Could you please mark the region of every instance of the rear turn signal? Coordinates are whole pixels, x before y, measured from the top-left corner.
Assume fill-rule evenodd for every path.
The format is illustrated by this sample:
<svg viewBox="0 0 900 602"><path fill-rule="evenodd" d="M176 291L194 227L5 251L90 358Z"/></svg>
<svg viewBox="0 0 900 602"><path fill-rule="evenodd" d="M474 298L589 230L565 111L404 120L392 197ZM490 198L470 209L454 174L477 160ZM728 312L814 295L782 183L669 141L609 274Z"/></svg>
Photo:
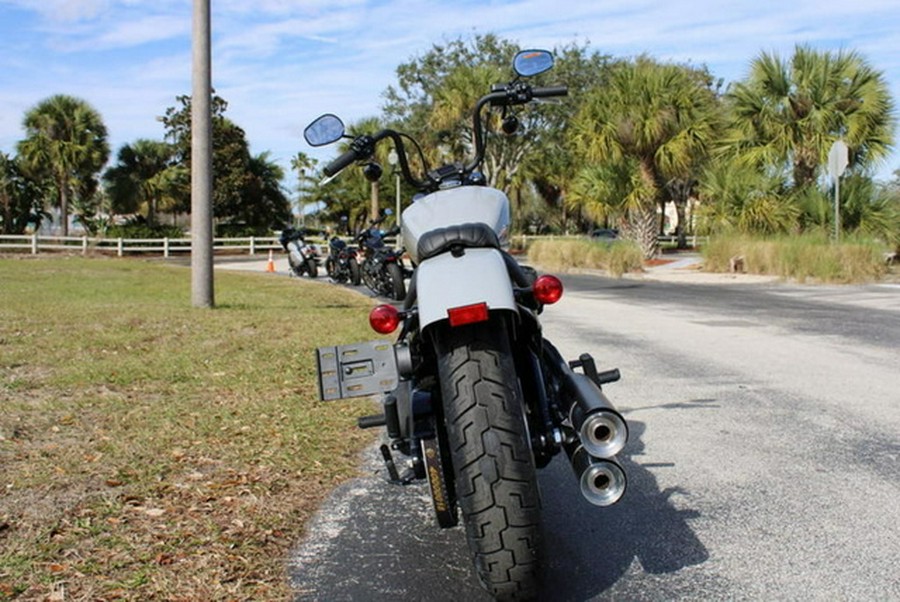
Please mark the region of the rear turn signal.
<svg viewBox="0 0 900 602"><path fill-rule="evenodd" d="M536 300L543 304L552 304L558 302L563 293L563 286L560 280L554 276L545 274L537 278L532 287L533 295Z"/></svg>
<svg viewBox="0 0 900 602"><path fill-rule="evenodd" d="M451 327L455 327L468 324L486 321L489 318L488 307L486 303L481 303L448 309L448 315Z"/></svg>
<svg viewBox="0 0 900 602"><path fill-rule="evenodd" d="M377 332L381 334L389 334L395 331L400 324L401 320L399 311L392 305L383 304L377 306L371 310L369 317L370 326Z"/></svg>

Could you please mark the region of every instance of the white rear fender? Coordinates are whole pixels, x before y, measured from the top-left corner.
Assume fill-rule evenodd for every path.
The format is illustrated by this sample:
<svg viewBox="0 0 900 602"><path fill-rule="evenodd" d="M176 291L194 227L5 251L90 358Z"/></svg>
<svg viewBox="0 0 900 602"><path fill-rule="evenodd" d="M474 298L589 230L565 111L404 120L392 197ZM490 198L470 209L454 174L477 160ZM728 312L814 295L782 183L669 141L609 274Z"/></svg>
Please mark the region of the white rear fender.
<svg viewBox="0 0 900 602"><path fill-rule="evenodd" d="M496 248L467 248L462 256L455 257L449 252L428 259L416 267L416 288L419 325L420 330L435 322L448 319L448 309L486 302L489 311L500 309L516 311L517 307L511 282L504 259Z"/></svg>

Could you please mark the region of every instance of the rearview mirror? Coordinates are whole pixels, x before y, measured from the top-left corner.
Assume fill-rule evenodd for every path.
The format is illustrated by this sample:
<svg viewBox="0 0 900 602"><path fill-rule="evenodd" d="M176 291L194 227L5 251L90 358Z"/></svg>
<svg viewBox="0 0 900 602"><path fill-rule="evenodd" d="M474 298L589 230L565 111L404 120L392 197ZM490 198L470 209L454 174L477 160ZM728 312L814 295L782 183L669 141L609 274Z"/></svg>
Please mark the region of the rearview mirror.
<svg viewBox="0 0 900 602"><path fill-rule="evenodd" d="M554 63L553 55L549 52L544 50L523 50L516 54L513 64L515 72L520 76L525 77L533 76L547 71L553 67Z"/></svg>
<svg viewBox="0 0 900 602"><path fill-rule="evenodd" d="M315 147L330 144L340 139L344 134L345 130L344 125L340 118L332 114L324 114L315 120L306 127L304 131L304 137L308 144Z"/></svg>

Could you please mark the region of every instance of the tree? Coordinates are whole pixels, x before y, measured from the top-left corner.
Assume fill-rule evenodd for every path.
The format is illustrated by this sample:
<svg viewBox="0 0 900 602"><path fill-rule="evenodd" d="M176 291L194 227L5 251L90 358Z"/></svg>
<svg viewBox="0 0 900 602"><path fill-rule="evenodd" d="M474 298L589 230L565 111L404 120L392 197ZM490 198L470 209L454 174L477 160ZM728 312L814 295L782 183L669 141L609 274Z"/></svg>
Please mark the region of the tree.
<svg viewBox="0 0 900 602"><path fill-rule="evenodd" d="M211 98L213 162L213 213L220 225L232 231L262 232L291 219L289 202L277 185L273 186L269 178L276 177L280 180L283 176L283 171L269 163L265 154L252 158L244 130L223 115L227 107L227 101L216 95ZM166 129L166 139L171 141L176 151L176 159L189 173L191 152L191 96L178 96L177 100L181 107L169 107L160 119Z"/></svg>
<svg viewBox="0 0 900 602"><path fill-rule="evenodd" d="M69 202L77 192L90 193L96 189L96 176L108 160L109 152L106 128L99 113L84 100L64 95L55 95L39 103L27 112L23 121L27 137L18 143L18 153L25 169L35 177L49 178L55 187L62 220L62 234L68 236Z"/></svg>
<svg viewBox="0 0 900 602"><path fill-rule="evenodd" d="M842 137L850 149L850 172L861 172L886 156L892 143L892 133L895 125L894 106L888 87L881 73L870 66L857 52L819 52L807 46L797 46L790 60L786 61L773 54L763 52L752 62L748 78L732 86L726 95L731 112L730 128L724 142L726 149L745 163L765 169L791 173L794 189L815 185L833 142Z"/></svg>
<svg viewBox="0 0 900 602"><path fill-rule="evenodd" d="M4 234L23 234L30 224L38 226L43 218L47 217L42 206L42 195L39 186L24 173L19 164L18 158L10 158L7 154L0 153L0 231Z"/></svg>
<svg viewBox="0 0 900 602"><path fill-rule="evenodd" d="M716 100L707 80L690 67L659 63L644 55L633 61L622 62L613 68L607 86L590 91L572 125L573 144L586 166L578 178L569 203L599 217L612 214L623 217L623 236L638 242L646 258L657 252L657 208L665 197L666 182L690 171L699 158L706 155L716 140Z"/></svg>
<svg viewBox="0 0 900 602"><path fill-rule="evenodd" d="M302 152L298 152L291 160L291 169L297 172L298 181L297 186L299 210L301 218L305 222L305 208L306 198L310 191L311 184L316 181L313 175L318 161L314 158Z"/></svg>
<svg viewBox="0 0 900 602"><path fill-rule="evenodd" d="M796 228L800 218L799 199L794 199L784 188L783 180L737 161L721 158L708 166L700 179L698 190L701 202L698 211L701 232L708 233L736 232L746 234L770 234L786 232Z"/></svg>
<svg viewBox="0 0 900 602"><path fill-rule="evenodd" d="M189 178L187 170L183 167L174 163L175 151L174 147L166 142L143 139L139 139L133 143L124 145L118 152L117 164L106 171L103 177L114 210L121 213L142 212L146 217L148 225L155 226L157 211L168 211L174 209L185 196Z"/></svg>

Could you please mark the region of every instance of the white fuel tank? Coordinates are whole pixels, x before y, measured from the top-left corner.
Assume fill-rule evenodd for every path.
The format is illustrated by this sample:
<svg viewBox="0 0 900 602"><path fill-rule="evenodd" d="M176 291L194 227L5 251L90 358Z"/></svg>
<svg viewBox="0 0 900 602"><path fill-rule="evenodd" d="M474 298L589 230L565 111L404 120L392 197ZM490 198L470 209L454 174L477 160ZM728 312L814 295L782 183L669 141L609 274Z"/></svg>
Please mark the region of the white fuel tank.
<svg viewBox="0 0 900 602"><path fill-rule="evenodd" d="M416 201L402 212L402 235L403 243L413 262L418 264L417 247L419 238L424 234L434 229L467 223L484 223L491 227L498 236L502 245L506 247L510 220L509 201L505 194L494 188L474 186L461 186L432 193Z"/></svg>

